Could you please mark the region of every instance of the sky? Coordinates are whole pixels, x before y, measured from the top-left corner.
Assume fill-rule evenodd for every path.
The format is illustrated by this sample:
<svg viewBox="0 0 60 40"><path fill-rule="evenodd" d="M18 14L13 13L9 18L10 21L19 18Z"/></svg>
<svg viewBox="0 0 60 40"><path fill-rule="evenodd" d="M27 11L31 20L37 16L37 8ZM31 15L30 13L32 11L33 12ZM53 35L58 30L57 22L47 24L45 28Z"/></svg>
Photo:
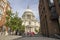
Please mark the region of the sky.
<svg viewBox="0 0 60 40"><path fill-rule="evenodd" d="M26 9L27 9L28 4L30 8L33 12L37 20L39 20L39 15L38 8L39 0L7 0L10 2L10 6L11 6L13 11L16 12L17 11L18 12L18 16L21 17Z"/></svg>

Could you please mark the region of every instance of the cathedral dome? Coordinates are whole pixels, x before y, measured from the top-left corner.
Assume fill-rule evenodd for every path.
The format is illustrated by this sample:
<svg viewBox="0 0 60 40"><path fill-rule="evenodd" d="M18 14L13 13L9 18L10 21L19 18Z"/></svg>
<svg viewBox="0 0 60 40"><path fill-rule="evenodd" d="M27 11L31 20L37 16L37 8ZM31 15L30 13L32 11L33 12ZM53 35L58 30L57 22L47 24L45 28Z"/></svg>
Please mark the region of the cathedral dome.
<svg viewBox="0 0 60 40"><path fill-rule="evenodd" d="M32 10L29 8L29 5L26 10L25 10L23 15L22 16L23 19L30 19L28 20L32 19L31 20L35 18L35 17Z"/></svg>
<svg viewBox="0 0 60 40"><path fill-rule="evenodd" d="M25 12L34 12L32 10L28 9L26 9Z"/></svg>
<svg viewBox="0 0 60 40"><path fill-rule="evenodd" d="M25 12L29 12L33 13L33 12L29 7L29 5L26 10L25 11Z"/></svg>

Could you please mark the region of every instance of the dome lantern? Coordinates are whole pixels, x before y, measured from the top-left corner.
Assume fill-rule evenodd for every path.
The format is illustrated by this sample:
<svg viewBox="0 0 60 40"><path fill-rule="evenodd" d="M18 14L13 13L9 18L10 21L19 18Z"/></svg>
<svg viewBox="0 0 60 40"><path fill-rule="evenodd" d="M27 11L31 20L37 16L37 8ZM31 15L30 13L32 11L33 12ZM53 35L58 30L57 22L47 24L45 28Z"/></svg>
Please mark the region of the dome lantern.
<svg viewBox="0 0 60 40"><path fill-rule="evenodd" d="M28 4L27 9L29 9L29 5Z"/></svg>

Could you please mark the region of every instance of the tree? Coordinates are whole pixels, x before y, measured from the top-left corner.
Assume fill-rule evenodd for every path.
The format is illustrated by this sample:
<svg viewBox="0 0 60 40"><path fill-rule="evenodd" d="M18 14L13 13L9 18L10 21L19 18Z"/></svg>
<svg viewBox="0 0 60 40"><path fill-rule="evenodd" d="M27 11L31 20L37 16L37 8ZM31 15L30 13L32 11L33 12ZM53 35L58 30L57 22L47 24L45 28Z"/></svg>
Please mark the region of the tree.
<svg viewBox="0 0 60 40"><path fill-rule="evenodd" d="M16 30L14 31L18 30L21 34L24 33L25 29L25 27L26 26L22 25L22 21L21 18L18 17L18 13L16 12L14 17L12 18L10 22L12 26L11 27L11 28L13 31Z"/></svg>
<svg viewBox="0 0 60 40"><path fill-rule="evenodd" d="M38 33L39 32L36 28L35 31L36 32Z"/></svg>
<svg viewBox="0 0 60 40"><path fill-rule="evenodd" d="M10 24L10 20L13 14L11 11L12 10L7 10L6 13L6 24L5 22L6 30L6 34L4 35L8 35L8 28Z"/></svg>
<svg viewBox="0 0 60 40"><path fill-rule="evenodd" d="M7 14L6 21L5 25L11 29L12 31L16 31L17 29L21 32L24 32L25 28L24 24L23 26L22 23L22 22L21 18L18 17L18 13L16 13L18 12L14 13L14 16L13 13L11 11L7 11Z"/></svg>

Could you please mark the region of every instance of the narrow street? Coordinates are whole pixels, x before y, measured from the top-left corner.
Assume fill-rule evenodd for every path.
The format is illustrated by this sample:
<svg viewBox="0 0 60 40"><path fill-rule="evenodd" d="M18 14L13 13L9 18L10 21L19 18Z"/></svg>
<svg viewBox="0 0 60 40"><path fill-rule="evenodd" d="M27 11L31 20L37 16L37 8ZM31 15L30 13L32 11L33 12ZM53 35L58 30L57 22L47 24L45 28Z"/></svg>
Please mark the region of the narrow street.
<svg viewBox="0 0 60 40"><path fill-rule="evenodd" d="M0 0L0 40L60 40L60 0Z"/></svg>
<svg viewBox="0 0 60 40"><path fill-rule="evenodd" d="M4 35L0 36L0 40L60 40L60 39L51 38L45 37L25 37L13 35L3 36Z"/></svg>
<svg viewBox="0 0 60 40"><path fill-rule="evenodd" d="M60 40L58 39L51 38L45 37L24 37L15 39L13 40Z"/></svg>

